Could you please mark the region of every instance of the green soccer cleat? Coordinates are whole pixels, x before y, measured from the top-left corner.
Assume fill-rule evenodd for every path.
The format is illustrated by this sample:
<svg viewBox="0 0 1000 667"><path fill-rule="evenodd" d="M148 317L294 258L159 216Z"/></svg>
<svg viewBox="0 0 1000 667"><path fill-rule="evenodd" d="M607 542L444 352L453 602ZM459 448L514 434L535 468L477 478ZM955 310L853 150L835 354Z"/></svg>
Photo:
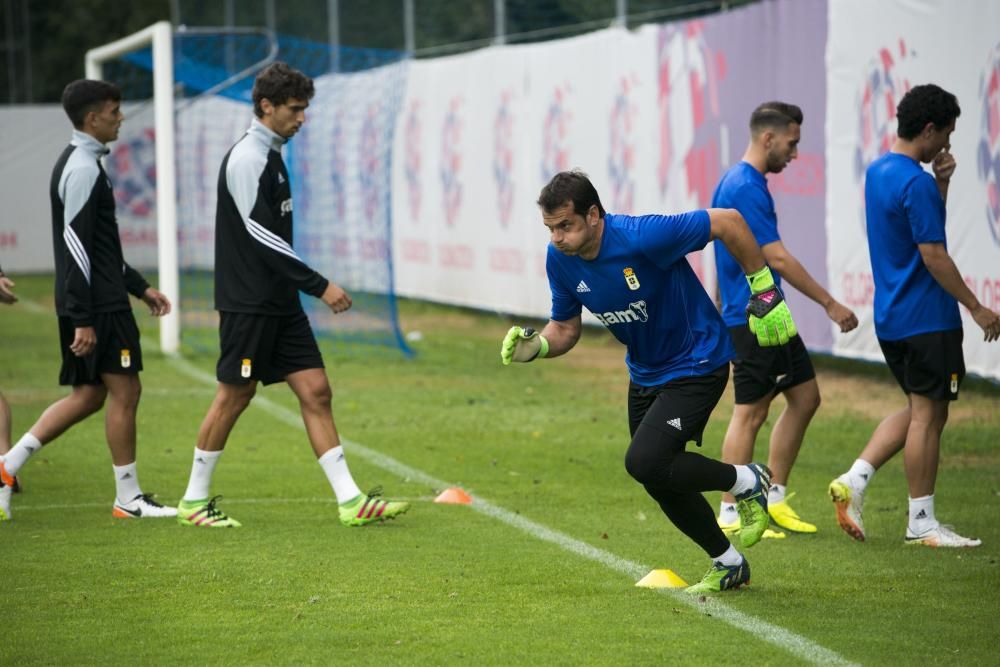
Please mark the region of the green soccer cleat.
<svg viewBox="0 0 1000 667"><path fill-rule="evenodd" d="M241 523L230 517L216 507L216 501L223 497L217 495L208 500L190 501L181 500L177 507L177 518L180 525L187 526L210 527L241 527Z"/></svg>
<svg viewBox="0 0 1000 667"><path fill-rule="evenodd" d="M774 503L769 503L768 510L769 515L776 525L782 528L793 532L804 533L813 533L817 532L817 527L810 523L803 521L795 511L788 505L788 500L796 494L791 492L783 501Z"/></svg>
<svg viewBox="0 0 1000 667"><path fill-rule="evenodd" d="M726 566L716 561L704 576L700 582L685 589L685 592L695 594L720 592L724 590L735 589L750 583L750 568L745 556L737 566Z"/></svg>
<svg viewBox="0 0 1000 667"><path fill-rule="evenodd" d="M752 462L749 466L756 476L754 487L736 497L741 526L739 532L739 540L744 549L753 546L760 541L769 524L769 518L767 498L770 486L771 471L766 465Z"/></svg>
<svg viewBox="0 0 1000 667"><path fill-rule="evenodd" d="M410 506L408 502L389 501L378 498L381 494L381 487L377 487L366 494L360 495L339 507L339 519L346 526L362 526L383 521L387 519L392 519L401 514L407 512Z"/></svg>

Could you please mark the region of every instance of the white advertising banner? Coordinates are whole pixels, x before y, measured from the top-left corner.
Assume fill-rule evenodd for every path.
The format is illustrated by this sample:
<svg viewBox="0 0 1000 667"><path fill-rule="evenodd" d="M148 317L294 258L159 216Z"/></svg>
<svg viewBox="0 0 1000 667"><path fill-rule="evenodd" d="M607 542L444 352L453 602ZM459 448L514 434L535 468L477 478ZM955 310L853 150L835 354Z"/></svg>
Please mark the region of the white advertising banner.
<svg viewBox="0 0 1000 667"><path fill-rule="evenodd" d="M686 182L676 178L674 195L658 183L656 31L605 30L573 39L528 46L489 49L469 55L411 63L407 86L407 96L396 132L393 174L393 234L396 289L400 295L547 318L551 303L543 264L549 238L535 203L540 190L558 171L580 168L592 178L607 212L636 213L680 211L698 207L689 197Z"/></svg>
<svg viewBox="0 0 1000 667"><path fill-rule="evenodd" d="M882 357L875 335L872 308L874 291L866 237L864 211L864 171L871 161L889 149L896 136L895 106L907 89L917 84L934 83L957 95L962 111L950 144L958 166L951 183L947 203L948 250L971 289L985 306L1000 311L1000 90L1000 3L892 0L873 3L866 0L837 0L829 3L829 36L827 46L827 226L829 286L831 294L854 309L862 323L853 334L834 336L836 354L881 361ZM965 308L961 308L966 335L964 349L968 372L1000 380L1000 345L984 343L982 333Z"/></svg>

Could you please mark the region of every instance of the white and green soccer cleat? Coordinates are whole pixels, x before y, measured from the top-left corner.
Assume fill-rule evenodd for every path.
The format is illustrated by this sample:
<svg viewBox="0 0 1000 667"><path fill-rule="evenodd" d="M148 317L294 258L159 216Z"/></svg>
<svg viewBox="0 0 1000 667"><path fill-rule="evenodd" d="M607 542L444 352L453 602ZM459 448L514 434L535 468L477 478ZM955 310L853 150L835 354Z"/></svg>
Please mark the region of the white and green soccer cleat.
<svg viewBox="0 0 1000 667"><path fill-rule="evenodd" d="M738 533L741 545L745 548L752 547L760 541L770 522L767 499L770 487L771 470L765 465L758 463L752 463L748 465L756 477L754 487L736 497L741 526Z"/></svg>
<svg viewBox="0 0 1000 667"><path fill-rule="evenodd" d="M750 583L750 568L745 556L737 566L726 566L716 560L704 576L700 582L685 589L685 592L695 594L720 592L724 590L735 589Z"/></svg>
<svg viewBox="0 0 1000 667"><path fill-rule="evenodd" d="M918 544L933 547L956 548L968 548L977 547L982 544L981 540L976 538L966 538L954 532L950 526L939 525L918 535L912 532L908 527L905 540L905 544Z"/></svg>
<svg viewBox="0 0 1000 667"><path fill-rule="evenodd" d="M383 521L387 519L392 519L401 514L407 512L410 506L408 502L389 501L378 498L381 494L381 487L377 487L366 494L363 494L348 502L343 504L339 507L339 519L346 526L362 526Z"/></svg>
<svg viewBox="0 0 1000 667"><path fill-rule="evenodd" d="M215 496L210 499L194 501L188 501L182 500L177 507L177 519L180 524L186 526L209 527L241 527L241 523L230 517L216 507L216 502L223 496Z"/></svg>
<svg viewBox="0 0 1000 667"><path fill-rule="evenodd" d="M865 533L862 515L864 492L854 488L849 483L846 473L835 479L829 484L828 493L835 507L838 524L849 536L858 541L865 541Z"/></svg>
<svg viewBox="0 0 1000 667"><path fill-rule="evenodd" d="M10 504L15 478L7 473L2 457L0 457L0 522L11 520L12 517Z"/></svg>

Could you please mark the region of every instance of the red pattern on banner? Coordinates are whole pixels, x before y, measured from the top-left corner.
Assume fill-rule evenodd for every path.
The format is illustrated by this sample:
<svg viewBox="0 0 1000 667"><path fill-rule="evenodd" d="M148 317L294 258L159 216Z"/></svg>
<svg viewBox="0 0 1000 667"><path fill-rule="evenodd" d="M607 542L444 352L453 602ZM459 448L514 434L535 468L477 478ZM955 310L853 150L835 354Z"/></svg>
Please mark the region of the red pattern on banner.
<svg viewBox="0 0 1000 667"><path fill-rule="evenodd" d="M427 241L415 239L406 239L401 241L402 256L405 261L420 264L430 264L432 252L430 244Z"/></svg>
<svg viewBox="0 0 1000 667"><path fill-rule="evenodd" d="M490 251L490 266L491 270L504 273L509 273L518 274L524 271L526 264L526 260L523 252L515 248L492 248Z"/></svg>
<svg viewBox="0 0 1000 667"><path fill-rule="evenodd" d="M438 245L439 265L446 268L469 269L475 268L475 258L474 249L470 246L462 244L448 245Z"/></svg>
<svg viewBox="0 0 1000 667"><path fill-rule="evenodd" d="M844 299L844 303L850 307L856 307L871 306L873 303L874 287L874 282L872 273L868 271L859 271L857 272L846 272L841 276Z"/></svg>

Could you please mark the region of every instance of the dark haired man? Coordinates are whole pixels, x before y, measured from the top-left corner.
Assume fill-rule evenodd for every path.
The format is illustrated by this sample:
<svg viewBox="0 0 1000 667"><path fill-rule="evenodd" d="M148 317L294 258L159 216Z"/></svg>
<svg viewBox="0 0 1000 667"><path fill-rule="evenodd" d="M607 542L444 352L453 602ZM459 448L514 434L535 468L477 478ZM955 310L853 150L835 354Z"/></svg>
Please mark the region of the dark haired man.
<svg viewBox="0 0 1000 667"><path fill-rule="evenodd" d="M747 327L746 302L750 295L741 266L718 239L715 243L715 257L723 317L733 339L737 357L733 363L735 406L722 448L722 461L742 465L752 460L756 438L768 415L771 404L778 392L783 394L787 403L771 432L767 464L773 473L767 508L775 525L793 532L815 533L816 525L803 521L788 503L787 482L809 423L821 401L811 360L800 336L793 336L786 347L762 347ZM845 333L858 325L855 313L835 300L785 247L778 232L775 209L765 175L780 172L796 157L804 115L798 106L777 101L760 104L750 115L750 141L741 161L727 170L713 193L712 207L738 209L753 233L779 286L782 278L825 309L826 314ZM739 530L739 518L732 494L723 494L718 521L725 532Z"/></svg>
<svg viewBox="0 0 1000 667"><path fill-rule="evenodd" d="M218 391L200 428L188 486L177 512L181 525L209 527L237 527L241 524L224 513L209 492L212 474L235 422L252 400L258 383L287 382L297 397L310 443L336 495L341 523L357 527L391 518L407 511L409 503L388 501L360 491L349 471L331 411L332 393L318 346L299 299L299 290L320 299L336 314L352 306L350 295L305 264L292 247L292 200L288 173L279 150L301 128L314 88L311 78L279 61L259 72L252 92L255 118L246 134L229 150L220 167L216 221L215 304L220 314L220 356L217 366Z"/></svg>
<svg viewBox="0 0 1000 667"><path fill-rule="evenodd" d="M93 80L77 80L64 87L62 104L74 128L71 142L54 166L50 187L55 263L55 303L58 316L62 361L59 382L72 387L70 395L49 406L17 444L0 459L0 519L10 518L9 503L14 477L30 456L78 422L106 406L106 433L116 480L115 518L175 517L176 509L162 506L139 488L136 465L136 413L141 391L142 355L138 330L128 297L130 293L146 303L155 317L169 313L171 305L167 297L149 285L140 274L124 262L115 214L114 193L100 160L108 151L105 145L115 140L124 117L121 111L121 93L115 84Z"/></svg>
<svg viewBox="0 0 1000 667"><path fill-rule="evenodd" d="M962 346L963 328L958 303L964 305L990 342L1000 337L1000 315L982 305L965 283L946 247L945 210L948 188L957 164L950 152L950 138L961 110L954 95L929 83L909 89L897 106L898 136L890 151L873 162L866 171L865 194L868 242L875 286L874 311L876 334L888 366L907 397L906 407L884 418L851 468L830 483L829 490L841 528L856 540L866 540L862 516L863 495L875 472L902 448L909 493L908 523L904 542L935 547L976 547L982 541L962 536L935 518L934 497L941 435L948 416L950 401L957 400L965 369ZM921 163L931 163L934 178L923 170Z"/></svg>
<svg viewBox="0 0 1000 667"><path fill-rule="evenodd" d="M722 591L750 583L749 564L722 532L702 491L729 491L737 497L743 522L739 537L743 548L757 544L768 524L767 501L770 471L762 464L728 465L685 450L689 440L700 446L704 428L727 383L733 350L725 325L685 258L687 253L703 248L712 238L721 239L745 269L751 285L750 324L766 344L785 344L795 333L794 323L750 230L736 209L708 209L670 216L648 215L639 217L606 214L593 185L582 172L560 172L542 190L538 202L551 239L546 264L552 299L552 316L541 333L517 326L510 328L500 350L503 364L564 355L577 343L581 333L581 310L585 305L627 349L626 360L631 379L628 398L631 441L624 463L629 473L655 499L671 522L703 549L713 561L702 581L687 590L693 593Z"/></svg>

